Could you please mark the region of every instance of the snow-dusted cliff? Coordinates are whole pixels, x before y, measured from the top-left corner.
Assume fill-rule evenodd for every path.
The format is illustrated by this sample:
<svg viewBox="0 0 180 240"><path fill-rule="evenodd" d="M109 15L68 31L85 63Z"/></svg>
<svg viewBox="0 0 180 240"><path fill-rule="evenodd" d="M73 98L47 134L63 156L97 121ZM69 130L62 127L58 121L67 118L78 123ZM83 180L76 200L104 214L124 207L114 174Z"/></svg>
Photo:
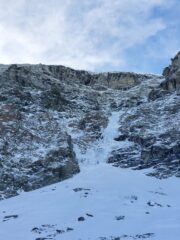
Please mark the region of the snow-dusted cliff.
<svg viewBox="0 0 180 240"><path fill-rule="evenodd" d="M101 73L97 74L75 70L61 66L31 65L0 65L0 181L0 199L11 197L20 194L20 196L0 202L0 239L11 240L16 239L20 240L69 239L77 240L94 239L108 240L153 238L159 240L178 239L180 226L179 221L179 191L178 187L180 172L180 105L179 84L180 54L178 53L169 67L164 70L164 77L149 74L121 73ZM24 193L39 188L32 192Z"/></svg>
<svg viewBox="0 0 180 240"><path fill-rule="evenodd" d="M180 118L179 105L178 84L174 84L172 88L165 87L172 78L168 75L173 72L174 79L178 70L178 60L175 68L173 64L166 71L166 81L162 76L127 73L110 73L94 74L83 71L78 71L61 66L31 65L0 65L0 93L0 133L1 137L0 148L0 161L1 167L0 174L1 182L0 186L1 198L15 195L22 190L27 191L60 181L71 176L79 171L78 162L83 161L83 155L86 154L86 161L92 163L96 161L101 162L102 158L106 161L120 167L133 167L137 169L152 167L156 170L151 173L159 178L174 175L179 176L179 122ZM116 122L112 129L106 128L109 121L114 121L116 117ZM117 129L116 143L112 138L111 134ZM107 138L106 134L108 130L111 138ZM99 156L97 161L94 156Z"/></svg>

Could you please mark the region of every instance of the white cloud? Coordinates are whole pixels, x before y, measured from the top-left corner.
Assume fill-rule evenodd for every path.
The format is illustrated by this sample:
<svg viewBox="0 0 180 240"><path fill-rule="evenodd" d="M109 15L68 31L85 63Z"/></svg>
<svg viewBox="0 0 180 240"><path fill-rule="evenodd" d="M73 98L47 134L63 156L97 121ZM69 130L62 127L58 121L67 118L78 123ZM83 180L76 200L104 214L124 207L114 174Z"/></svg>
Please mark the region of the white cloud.
<svg viewBox="0 0 180 240"><path fill-rule="evenodd" d="M126 49L145 42L150 37L155 35L160 31L166 28L166 25L161 18L151 18L151 14L154 7L162 7L169 2L166 0L73 0L15 0L0 0L0 62L5 63L26 62L33 63L62 64L81 69L97 70L109 65L114 66L119 66L120 69L127 65L126 59L123 59L123 53Z"/></svg>

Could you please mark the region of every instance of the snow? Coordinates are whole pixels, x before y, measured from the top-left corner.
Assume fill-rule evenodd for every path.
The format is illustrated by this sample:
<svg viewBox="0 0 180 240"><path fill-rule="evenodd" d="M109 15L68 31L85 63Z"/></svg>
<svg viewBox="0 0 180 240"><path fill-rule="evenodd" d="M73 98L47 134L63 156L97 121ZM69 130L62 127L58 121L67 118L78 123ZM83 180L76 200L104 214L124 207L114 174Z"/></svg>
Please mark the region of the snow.
<svg viewBox="0 0 180 240"><path fill-rule="evenodd" d="M109 154L114 150L129 146L133 143L128 142L130 141L125 141L122 143L115 141L113 139L119 135L116 135L121 133L118 131L119 125L119 118L120 120L122 113L123 115L123 111L118 111L120 112L112 112L110 117L109 118L108 126L107 127L104 131L102 135L102 139L97 141L91 145L85 153L82 153L78 146L76 144L75 148L76 154L80 164L83 165L89 166L90 165L95 165L97 164L106 162L107 159Z"/></svg>
<svg viewBox="0 0 180 240"><path fill-rule="evenodd" d="M1 239L11 240L15 239L20 240L30 240L55 234L57 229L65 230L69 227L75 229L72 231L58 234L51 239L66 239L70 240L87 239L98 239L98 237L104 237L130 235L134 236L138 234L154 233L153 239L158 240L179 240L180 228L180 190L178 186L179 180L175 178L170 178L166 180L160 180L145 176L143 172L137 171L118 169L104 163L99 164L86 167L82 167L81 173L66 181L43 188L32 192L24 193L19 196L0 202L0 233ZM39 227L51 224L40 234L30 231L35 227ZM18 218L3 222L4 216L11 215L18 214ZM82 216L86 218L84 222L79 222L78 218ZM125 216L123 220L116 221L117 216ZM82 190L75 192L75 188L82 188ZM148 202L156 204L149 207ZM94 215L89 218L86 213Z"/></svg>
<svg viewBox="0 0 180 240"><path fill-rule="evenodd" d="M128 240L137 239L140 235L151 233L148 238L156 240L179 240L180 232L180 196L179 179L174 177L162 180L145 176L146 170L138 171L116 168L105 163L108 155L114 149L119 148L119 144L113 138L117 136L118 122L123 112L119 112L113 112L109 119L109 123L103 134L103 138L90 146L86 153L82 154L80 150L76 145L76 154L81 163L81 172L72 178L62 182L27 193L21 193L19 196L6 200L0 202L0 239L5 240L33 240L37 239L72 240L96 240L105 237L109 239L113 236ZM126 147L130 142L123 142L121 148ZM84 217L86 221L78 221L78 217Z"/></svg>

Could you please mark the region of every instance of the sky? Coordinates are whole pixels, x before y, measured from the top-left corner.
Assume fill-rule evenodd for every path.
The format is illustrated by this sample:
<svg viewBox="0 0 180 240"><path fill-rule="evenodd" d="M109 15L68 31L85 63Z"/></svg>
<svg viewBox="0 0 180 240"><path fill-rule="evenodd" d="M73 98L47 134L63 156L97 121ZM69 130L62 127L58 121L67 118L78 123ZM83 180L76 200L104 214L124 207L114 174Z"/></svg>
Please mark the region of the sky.
<svg viewBox="0 0 180 240"><path fill-rule="evenodd" d="M147 73L154 73L161 74L164 67L170 64L170 60L180 49L180 0L0 0L0 63L5 64L17 63L50 64L65 65L77 69L83 69L96 72L113 71L129 71Z"/></svg>

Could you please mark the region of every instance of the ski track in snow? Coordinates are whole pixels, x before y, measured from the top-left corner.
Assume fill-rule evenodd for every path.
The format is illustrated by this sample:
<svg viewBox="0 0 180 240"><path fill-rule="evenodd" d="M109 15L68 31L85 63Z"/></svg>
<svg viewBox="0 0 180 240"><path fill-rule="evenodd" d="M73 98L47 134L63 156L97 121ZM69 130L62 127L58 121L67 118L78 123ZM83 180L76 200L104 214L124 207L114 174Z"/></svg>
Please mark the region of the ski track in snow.
<svg viewBox="0 0 180 240"><path fill-rule="evenodd" d="M180 196L179 179L174 177L163 180L147 177L144 173L149 170L138 171L116 168L105 163L108 155L113 149L120 148L120 143L113 140L117 133L118 127L118 121L122 113L120 112L113 112L109 120L109 124L104 131L103 138L95 143L87 150L86 154L82 154L76 146L76 154L81 163L81 172L72 178L62 182L30 192L22 194L16 197L6 200L0 202L0 240L43 240L48 239L61 240L97 240L102 238L110 240L113 237L122 237L118 239L130 240L137 239L172 240L179 240L180 236ZM130 144L128 141L122 144Z"/></svg>

